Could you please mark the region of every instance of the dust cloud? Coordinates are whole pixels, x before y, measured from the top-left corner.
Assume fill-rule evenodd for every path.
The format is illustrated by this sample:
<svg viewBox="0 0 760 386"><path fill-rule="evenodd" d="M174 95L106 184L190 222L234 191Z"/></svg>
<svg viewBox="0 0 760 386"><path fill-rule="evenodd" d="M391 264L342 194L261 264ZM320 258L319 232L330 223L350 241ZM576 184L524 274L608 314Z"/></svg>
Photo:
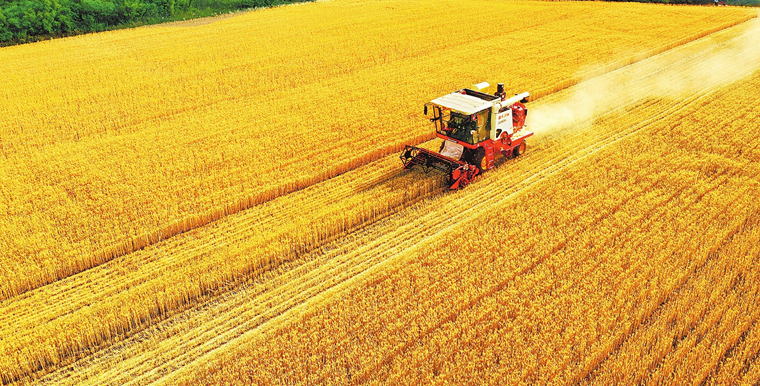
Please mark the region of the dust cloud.
<svg viewBox="0 0 760 386"><path fill-rule="evenodd" d="M681 98L734 82L760 69L760 19L757 18L733 28L741 28L745 31L737 36L732 36L736 32L725 30L598 77L590 79L536 102L529 114L527 124L529 129L537 134L547 134L559 129L590 123L594 117L616 108L628 106L642 100L654 98Z"/></svg>

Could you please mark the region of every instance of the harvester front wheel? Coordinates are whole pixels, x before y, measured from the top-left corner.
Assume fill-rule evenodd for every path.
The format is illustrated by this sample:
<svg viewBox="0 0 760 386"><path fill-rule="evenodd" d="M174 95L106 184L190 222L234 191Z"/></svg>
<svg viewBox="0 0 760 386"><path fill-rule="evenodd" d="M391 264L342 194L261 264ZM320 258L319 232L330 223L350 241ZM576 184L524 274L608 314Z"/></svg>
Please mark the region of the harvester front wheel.
<svg viewBox="0 0 760 386"><path fill-rule="evenodd" d="M485 151L482 147L478 147L473 153L472 164L478 167L479 173L482 173L487 167L487 161Z"/></svg>
<svg viewBox="0 0 760 386"><path fill-rule="evenodd" d="M513 157L515 158L522 154L526 151L527 145L524 141L521 144L514 148L513 153Z"/></svg>

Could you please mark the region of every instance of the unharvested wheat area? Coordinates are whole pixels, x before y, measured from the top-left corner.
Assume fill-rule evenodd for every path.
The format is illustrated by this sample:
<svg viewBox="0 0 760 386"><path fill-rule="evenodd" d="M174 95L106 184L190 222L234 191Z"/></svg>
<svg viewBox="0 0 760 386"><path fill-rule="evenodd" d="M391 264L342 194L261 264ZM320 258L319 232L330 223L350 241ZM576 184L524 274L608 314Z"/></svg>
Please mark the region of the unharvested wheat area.
<svg viewBox="0 0 760 386"><path fill-rule="evenodd" d="M468 0L332 0L262 9L213 20L98 33L0 49L0 380L4 384L146 385L150 384L395 385L630 384L759 385L760 373L760 29L756 10L734 7L676 6L629 3ZM516 157L503 157L460 190L449 190L443 176L417 167L405 170L398 156L407 144L437 151L442 143L422 106L440 96L486 81L491 95L502 82L507 93L529 92L526 151Z"/></svg>

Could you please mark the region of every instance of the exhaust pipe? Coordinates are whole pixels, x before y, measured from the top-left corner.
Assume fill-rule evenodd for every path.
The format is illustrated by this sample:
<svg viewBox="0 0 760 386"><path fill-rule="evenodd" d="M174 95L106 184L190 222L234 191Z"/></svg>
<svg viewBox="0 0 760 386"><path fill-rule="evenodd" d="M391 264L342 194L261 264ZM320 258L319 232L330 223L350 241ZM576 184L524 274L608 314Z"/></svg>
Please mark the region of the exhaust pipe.
<svg viewBox="0 0 760 386"><path fill-rule="evenodd" d="M500 98L502 101L506 99L506 94L504 91L504 84L502 83L498 83L497 86L497 90L495 94L494 93L495 96Z"/></svg>

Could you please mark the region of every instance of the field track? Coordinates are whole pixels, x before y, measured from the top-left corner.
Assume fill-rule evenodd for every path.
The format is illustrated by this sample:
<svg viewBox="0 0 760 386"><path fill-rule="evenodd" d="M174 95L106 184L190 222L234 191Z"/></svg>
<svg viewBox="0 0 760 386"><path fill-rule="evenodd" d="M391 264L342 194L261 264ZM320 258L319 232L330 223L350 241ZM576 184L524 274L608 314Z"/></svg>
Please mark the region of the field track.
<svg viewBox="0 0 760 386"><path fill-rule="evenodd" d="M583 92L598 94L590 114L565 116L553 131L541 131L540 122L529 152L519 159L507 161L461 192L445 193L437 176L400 170L396 155L390 155L205 224L14 297L0 303L2 333L8 353L0 364L2 379L77 384L132 384L194 382L244 371L228 358L242 358L238 363L253 364L266 359L250 353L278 353L276 344L306 326L335 332L332 339L312 343L310 355L299 345L281 358L319 356L331 363L340 355L354 360L343 369L326 369L324 373L307 375L308 363L295 363L290 371L274 360L256 366L258 381L307 379L350 383L404 381L415 367L433 366L429 374L458 376L445 366L456 353L429 349L437 343L466 335L472 326L458 321L497 320L502 306L513 310L513 288L534 288L535 315L514 316L527 326L546 310L564 310L572 303L593 313L592 305L577 300L571 289L617 260L614 240L622 239L628 251L656 246L671 252L687 249L689 238L655 245L641 235L671 234L666 219L687 217L674 211L686 207L725 227L692 250L695 260L660 260L677 268L662 287L649 287L651 296L629 295L660 275L652 266L632 260L623 271L629 274L623 290L606 277L598 280L632 310L623 324L608 323L609 334L589 335L583 350L570 348L562 366L545 359L515 378L516 369L505 369L512 379L526 381L553 379L604 384L630 364L622 353L635 352L666 326L665 320L679 319L680 340L689 341L688 331L702 331L717 338L727 334L717 322L727 311L745 306L746 296L727 296L722 308L680 320L685 304L703 301L705 310L715 306L716 299L702 299L694 289L717 273L732 269L733 255L757 256L758 225L755 220L760 209L741 198L758 194L757 167L744 162L742 172L728 161L715 160L714 171L683 170L704 177L705 185L693 186L657 170L656 160L674 168L677 162L664 130L675 130L687 116L711 127L759 114L750 102L722 116L698 115L717 97L737 100L759 83L756 53L743 44L748 33L758 32L756 20L729 28L551 94L532 104L532 114L558 115ZM430 251L446 249L447 240L457 240L459 229L477 229L484 224L515 240L512 250L490 260L447 264ZM747 363L743 365L719 355L702 379L718 379L736 374L757 383L758 330L750 314L737 329L730 350ZM634 381L658 382L687 372L696 343L642 353L635 369L654 370L632 374ZM639 145L653 146L636 164L652 164L624 179L618 174L609 184L589 183L588 169L597 164L623 167ZM383 297L373 287L389 288L408 277L432 280L428 303L419 292L395 299L380 307L361 308ZM354 327L365 336L387 337L392 344L366 354L372 342L343 339L345 320L359 311L368 314ZM447 301L447 283L455 279L479 282L472 292L453 291ZM737 140L746 140L746 153L757 156L758 142L735 126ZM722 197L737 203L721 213L709 208ZM495 210L516 221L502 230L505 221L489 224ZM735 284L755 292L750 269ZM686 129L674 137L691 146L697 142ZM431 313L436 299L445 304L423 323L414 317ZM466 347L488 347L488 344L460 344L462 358L472 358ZM543 196L548 212L527 204ZM493 326L474 339L495 339ZM548 327L546 342L561 344ZM716 57L721 58L720 77L714 79ZM701 228L694 224L680 230L689 235ZM548 198L545 193L557 190L568 195ZM487 269L501 264L497 275L488 275ZM439 275L424 276L426 264ZM583 328L576 318L564 326ZM609 246L595 246L590 234ZM625 223L622 213L641 222ZM634 229L608 226L617 221ZM657 146L647 145L648 138L658 138ZM609 235L607 229L620 229L619 234ZM383 331L375 329L380 322L387 323ZM416 331L415 339L403 331Z"/></svg>

